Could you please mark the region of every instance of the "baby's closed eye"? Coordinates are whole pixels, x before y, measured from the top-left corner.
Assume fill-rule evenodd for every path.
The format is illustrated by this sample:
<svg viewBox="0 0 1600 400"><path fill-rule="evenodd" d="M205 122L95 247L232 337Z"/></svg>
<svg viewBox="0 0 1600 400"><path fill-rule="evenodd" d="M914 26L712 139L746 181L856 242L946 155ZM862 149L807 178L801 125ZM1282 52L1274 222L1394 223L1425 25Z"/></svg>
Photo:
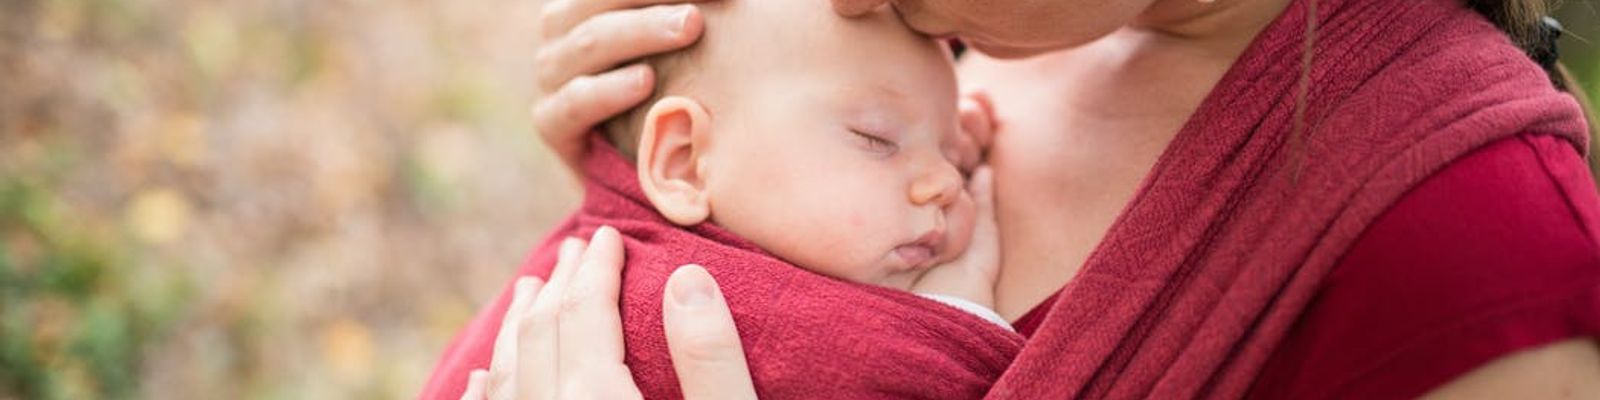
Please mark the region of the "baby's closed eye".
<svg viewBox="0 0 1600 400"><path fill-rule="evenodd" d="M899 145L891 140L885 138L880 134L871 133L860 129L852 128L849 130L859 138L866 149L872 152L886 156L895 154L899 149Z"/></svg>

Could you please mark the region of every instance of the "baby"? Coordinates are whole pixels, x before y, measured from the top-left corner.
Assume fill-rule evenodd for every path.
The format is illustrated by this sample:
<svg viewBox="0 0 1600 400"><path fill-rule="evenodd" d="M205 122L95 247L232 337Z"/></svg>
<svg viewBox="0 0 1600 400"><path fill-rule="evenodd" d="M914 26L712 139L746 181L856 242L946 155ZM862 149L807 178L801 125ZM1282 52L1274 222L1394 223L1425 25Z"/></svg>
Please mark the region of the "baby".
<svg viewBox="0 0 1600 400"><path fill-rule="evenodd" d="M848 21L831 14L824 3L809 1L716 1L702 6L708 27L699 43L687 50L649 59L658 74L656 97L604 126L608 140L637 166L639 186L652 207L672 223L687 227L709 221L802 268L839 279L915 292L1007 326L992 308L992 288L999 264L996 237L981 238L971 251L977 211L961 171L950 156L952 141L958 133L956 83L948 50L935 41L910 31L888 10ZM815 27L810 29L779 29L773 25Z"/></svg>
<svg viewBox="0 0 1600 400"><path fill-rule="evenodd" d="M982 398L1020 351L1024 340L991 310L999 244L989 213L985 173L973 175L972 196L964 186L964 172L951 159L960 154L956 86L948 51L932 39L915 34L886 9L861 18L841 19L821 0L726 0L701 4L707 28L699 43L687 50L648 59L658 73L656 97L610 122L581 162L586 175L584 204L535 250L521 273L548 277L563 237L588 237L605 225L617 229L626 251L619 298L626 364L644 398L682 398L663 326L666 279L682 264L698 263L715 278L737 326L753 383L761 398ZM508 299L504 294L498 305L484 310L449 349L429 387L464 382L468 370L487 367Z"/></svg>

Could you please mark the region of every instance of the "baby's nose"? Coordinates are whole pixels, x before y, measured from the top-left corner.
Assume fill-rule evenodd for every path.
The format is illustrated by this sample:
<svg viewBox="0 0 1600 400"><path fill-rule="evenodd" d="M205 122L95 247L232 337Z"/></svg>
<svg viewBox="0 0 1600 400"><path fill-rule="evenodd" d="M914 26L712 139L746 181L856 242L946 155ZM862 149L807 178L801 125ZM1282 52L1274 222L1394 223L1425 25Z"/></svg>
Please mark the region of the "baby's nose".
<svg viewBox="0 0 1600 400"><path fill-rule="evenodd" d="M946 206L958 198L963 187L963 179L958 169L952 164L948 162L938 162L933 164L911 184L910 199L915 205L933 205L941 207Z"/></svg>

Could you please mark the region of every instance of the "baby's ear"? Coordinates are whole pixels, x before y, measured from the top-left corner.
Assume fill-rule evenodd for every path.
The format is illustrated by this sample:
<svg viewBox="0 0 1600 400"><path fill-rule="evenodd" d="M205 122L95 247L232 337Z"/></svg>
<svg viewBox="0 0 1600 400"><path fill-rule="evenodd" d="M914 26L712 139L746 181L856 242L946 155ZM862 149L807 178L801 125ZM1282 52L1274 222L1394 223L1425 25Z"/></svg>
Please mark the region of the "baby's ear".
<svg viewBox="0 0 1600 400"><path fill-rule="evenodd" d="M673 96L660 99L647 111L637 153L637 162L639 177L644 194L660 213L675 224L686 226L701 223L710 217L710 208L699 166L704 155L706 140L711 127L710 116L702 105L691 99Z"/></svg>

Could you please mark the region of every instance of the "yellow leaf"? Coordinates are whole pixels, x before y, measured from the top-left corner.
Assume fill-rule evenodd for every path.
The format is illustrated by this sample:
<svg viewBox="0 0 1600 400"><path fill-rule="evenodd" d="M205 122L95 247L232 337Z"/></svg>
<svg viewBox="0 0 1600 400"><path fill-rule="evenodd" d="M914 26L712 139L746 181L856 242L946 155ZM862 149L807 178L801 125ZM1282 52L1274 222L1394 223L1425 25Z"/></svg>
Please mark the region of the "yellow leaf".
<svg viewBox="0 0 1600 400"><path fill-rule="evenodd" d="M321 348L324 361L343 382L359 382L367 380L371 375L374 349L371 329L361 322L347 317L337 319L323 327L320 334Z"/></svg>
<svg viewBox="0 0 1600 400"><path fill-rule="evenodd" d="M189 202L178 192L169 188L157 188L140 191L129 204L125 212L125 218L136 237L148 243L157 244L168 244L182 236L190 224L191 212Z"/></svg>

